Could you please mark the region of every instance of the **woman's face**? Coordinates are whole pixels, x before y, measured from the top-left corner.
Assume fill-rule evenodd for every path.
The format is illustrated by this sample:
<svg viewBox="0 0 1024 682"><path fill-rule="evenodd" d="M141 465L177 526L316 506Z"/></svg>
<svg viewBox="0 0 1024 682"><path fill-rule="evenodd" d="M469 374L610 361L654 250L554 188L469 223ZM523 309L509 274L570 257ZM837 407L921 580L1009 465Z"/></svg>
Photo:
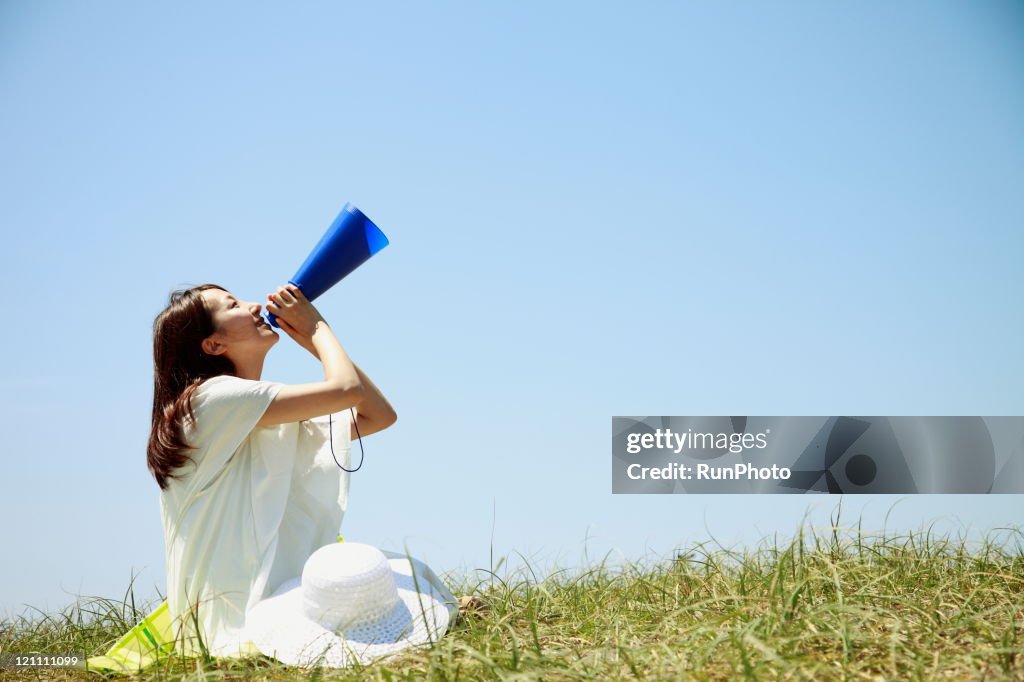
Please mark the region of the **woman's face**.
<svg viewBox="0 0 1024 682"><path fill-rule="evenodd" d="M206 307L211 311L215 332L203 342L203 351L209 354L225 353L237 364L243 357L258 353L262 355L275 343L279 340L279 334L261 317L262 307L259 303L238 300L231 293L218 289L208 289L201 292Z"/></svg>

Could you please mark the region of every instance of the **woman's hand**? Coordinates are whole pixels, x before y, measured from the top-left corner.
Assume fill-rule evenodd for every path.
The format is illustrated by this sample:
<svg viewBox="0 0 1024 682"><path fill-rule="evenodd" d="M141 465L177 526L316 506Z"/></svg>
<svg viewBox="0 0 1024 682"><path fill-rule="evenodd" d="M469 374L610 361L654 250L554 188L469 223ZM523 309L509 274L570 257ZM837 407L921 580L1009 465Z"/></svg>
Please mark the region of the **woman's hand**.
<svg viewBox="0 0 1024 682"><path fill-rule="evenodd" d="M318 355L312 341L312 337L317 328L318 323L327 322L297 286L290 283L282 287L278 287L277 291L268 295L267 310L275 316L277 322L286 333L295 341L315 355Z"/></svg>

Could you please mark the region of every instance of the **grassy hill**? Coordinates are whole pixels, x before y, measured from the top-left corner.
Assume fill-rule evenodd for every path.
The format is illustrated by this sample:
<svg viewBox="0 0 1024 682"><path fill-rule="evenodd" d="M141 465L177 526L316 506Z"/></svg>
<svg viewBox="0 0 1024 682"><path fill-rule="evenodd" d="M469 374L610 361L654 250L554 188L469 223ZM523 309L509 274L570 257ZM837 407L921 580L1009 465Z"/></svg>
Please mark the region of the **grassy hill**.
<svg viewBox="0 0 1024 682"><path fill-rule="evenodd" d="M364 669L299 671L263 657L241 661L177 660L140 676L147 680L275 680L298 679L376 680L558 680L815 679L1024 680L1024 562L1020 528L998 529L1010 533L1010 542L993 543L990 536L970 552L965 543L922 532L888 538L846 531L835 520L823 537L800 529L789 542L737 552L702 544L678 550L668 558L611 569L603 562L584 571L556 571L539 578L527 567L508 576L483 570L474 578L448 578L455 594L476 594L488 607L466 613L434 648L411 652ZM155 604L136 607L130 596L124 601L97 599L75 604L60 614L5 622L0 631L0 652L83 652L100 655ZM42 673L46 679L102 679L98 674L77 670L53 670ZM0 671L0 678L36 679L35 672Z"/></svg>

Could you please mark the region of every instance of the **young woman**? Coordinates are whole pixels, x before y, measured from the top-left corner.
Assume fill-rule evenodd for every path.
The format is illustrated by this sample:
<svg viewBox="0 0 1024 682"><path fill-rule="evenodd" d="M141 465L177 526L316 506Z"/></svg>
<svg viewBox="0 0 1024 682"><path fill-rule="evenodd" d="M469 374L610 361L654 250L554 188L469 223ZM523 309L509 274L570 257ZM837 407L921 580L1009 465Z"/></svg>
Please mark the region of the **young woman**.
<svg viewBox="0 0 1024 682"><path fill-rule="evenodd" d="M174 624L177 650L188 655L204 651L217 657L257 653L244 632L246 611L288 579L301 575L305 560L317 549L336 540L347 502L351 439L381 431L397 421L395 411L372 381L350 359L325 320L297 287L289 284L268 295L266 306L287 334L322 363L323 381L290 385L260 379L267 352L279 341L279 334L262 319L260 303L241 301L219 285L207 284L171 293L169 304L154 321L155 380L152 425L147 454L149 468L158 483L165 540L169 611Z"/></svg>

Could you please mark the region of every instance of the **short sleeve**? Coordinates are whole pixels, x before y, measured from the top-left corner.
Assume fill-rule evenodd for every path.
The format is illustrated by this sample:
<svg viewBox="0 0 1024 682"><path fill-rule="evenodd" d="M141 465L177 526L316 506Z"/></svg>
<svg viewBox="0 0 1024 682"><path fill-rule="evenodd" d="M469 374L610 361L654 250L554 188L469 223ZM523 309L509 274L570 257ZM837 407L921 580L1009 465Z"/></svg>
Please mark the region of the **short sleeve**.
<svg viewBox="0 0 1024 682"><path fill-rule="evenodd" d="M257 425L283 384L275 382L245 379L228 375L221 375L204 381L192 396L192 407L196 422L185 418L184 434L188 443L198 449L190 454L198 467L194 474L200 489L224 466Z"/></svg>

